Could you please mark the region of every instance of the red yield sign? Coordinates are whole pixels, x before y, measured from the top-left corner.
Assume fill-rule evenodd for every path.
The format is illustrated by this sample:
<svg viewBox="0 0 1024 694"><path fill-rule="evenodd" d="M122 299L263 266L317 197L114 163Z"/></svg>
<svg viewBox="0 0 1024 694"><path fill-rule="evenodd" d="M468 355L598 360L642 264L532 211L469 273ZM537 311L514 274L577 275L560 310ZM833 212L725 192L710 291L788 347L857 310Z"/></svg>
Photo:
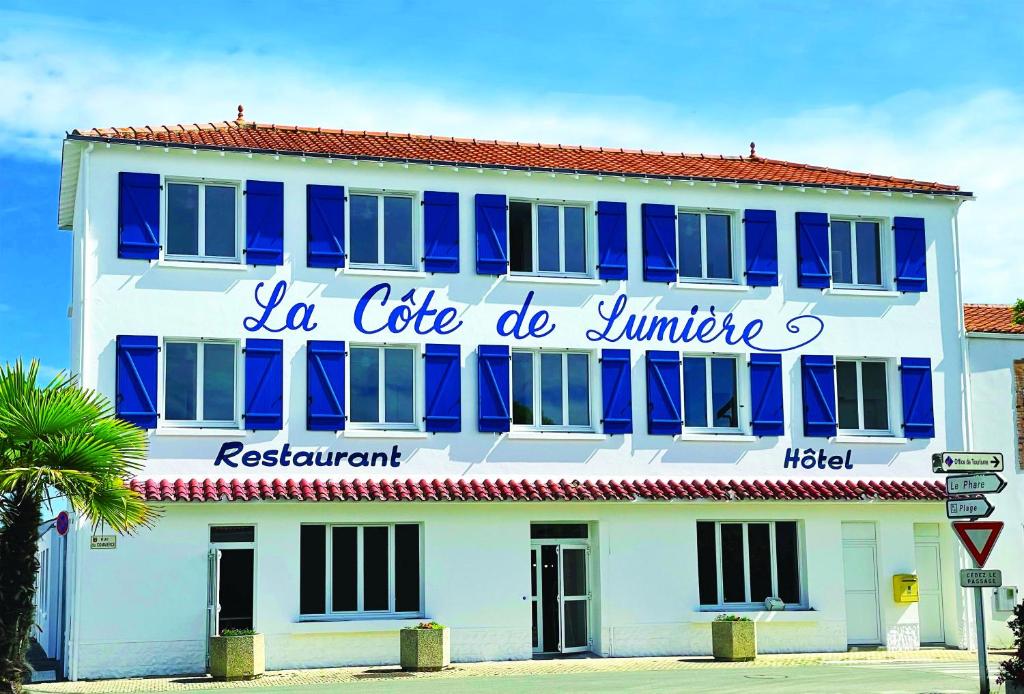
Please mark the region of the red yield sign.
<svg viewBox="0 0 1024 694"><path fill-rule="evenodd" d="M954 521L952 526L961 543L976 563L978 568L984 567L1004 526L1003 521Z"/></svg>

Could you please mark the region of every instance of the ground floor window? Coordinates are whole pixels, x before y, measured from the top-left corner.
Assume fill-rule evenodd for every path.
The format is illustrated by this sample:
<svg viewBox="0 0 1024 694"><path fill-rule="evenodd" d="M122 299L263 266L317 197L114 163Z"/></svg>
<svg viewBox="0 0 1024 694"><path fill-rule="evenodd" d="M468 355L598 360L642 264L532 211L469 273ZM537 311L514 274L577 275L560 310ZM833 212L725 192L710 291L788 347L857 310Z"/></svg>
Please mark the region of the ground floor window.
<svg viewBox="0 0 1024 694"><path fill-rule="evenodd" d="M420 531L418 524L377 524L373 525L302 525L300 533L300 613L307 615L349 615L373 613L415 615L421 611L421 589L422 581Z"/></svg>
<svg viewBox="0 0 1024 694"><path fill-rule="evenodd" d="M697 523L699 596L701 605L712 606L739 605L762 606L767 597L778 597L788 605L801 604L798 525L796 521L754 522L719 522L703 521Z"/></svg>

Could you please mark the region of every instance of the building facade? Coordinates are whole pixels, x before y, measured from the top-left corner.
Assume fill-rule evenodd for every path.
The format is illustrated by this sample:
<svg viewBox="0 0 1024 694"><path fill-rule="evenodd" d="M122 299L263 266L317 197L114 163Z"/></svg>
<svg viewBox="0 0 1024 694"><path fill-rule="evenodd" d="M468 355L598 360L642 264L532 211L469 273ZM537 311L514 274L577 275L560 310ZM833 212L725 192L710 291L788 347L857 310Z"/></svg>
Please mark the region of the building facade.
<svg viewBox="0 0 1024 694"><path fill-rule="evenodd" d="M83 383L112 397L119 415L149 430L150 456L134 484L162 513L154 528L109 542L78 519L69 535L64 668L70 678L205 671L207 635L246 626L266 634L268 669L398 662L398 628L431 618L451 627L453 660L508 659L584 651L606 656L709 653L712 618L741 611L757 621L762 652L843 650L859 644L914 650L922 644L968 645L968 608L955 579L963 559L945 520L941 479L931 474L930 455L968 444L956 216L967 194L952 186L819 168L750 156L733 158L546 146L258 125L240 120L203 126L75 131L65 140L59 220L74 235L72 362ZM894 578L917 575L919 602L894 594Z"/></svg>

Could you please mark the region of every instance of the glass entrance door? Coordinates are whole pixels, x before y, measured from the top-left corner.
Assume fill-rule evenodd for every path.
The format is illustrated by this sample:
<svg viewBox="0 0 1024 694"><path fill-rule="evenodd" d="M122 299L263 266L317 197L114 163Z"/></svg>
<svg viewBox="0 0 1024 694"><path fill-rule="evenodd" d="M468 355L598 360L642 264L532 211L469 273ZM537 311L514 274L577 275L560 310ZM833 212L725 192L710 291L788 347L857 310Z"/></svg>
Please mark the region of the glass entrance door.
<svg viewBox="0 0 1024 694"><path fill-rule="evenodd" d="M570 653L590 650L589 619L590 599L588 566L589 550L587 545L552 542L534 543L531 549L531 572L532 644L534 653Z"/></svg>
<svg viewBox="0 0 1024 694"><path fill-rule="evenodd" d="M589 650L589 590L587 564L589 551L586 547L570 546L559 546L561 571L559 587L560 591L559 600L561 607L560 651L564 653L585 651Z"/></svg>

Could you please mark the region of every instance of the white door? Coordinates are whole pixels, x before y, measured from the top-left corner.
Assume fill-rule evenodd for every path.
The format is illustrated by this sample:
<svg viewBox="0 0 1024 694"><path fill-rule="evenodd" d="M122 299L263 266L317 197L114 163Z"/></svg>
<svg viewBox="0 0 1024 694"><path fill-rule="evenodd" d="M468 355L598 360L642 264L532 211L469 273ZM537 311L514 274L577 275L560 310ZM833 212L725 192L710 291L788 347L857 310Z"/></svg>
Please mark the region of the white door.
<svg viewBox="0 0 1024 694"><path fill-rule="evenodd" d="M219 622L220 600L219 590L220 582L220 564L221 552L217 549L210 549L208 553L208 589L207 612L207 636L217 636L219 632L218 626ZM207 666L209 663L209 638L207 638Z"/></svg>
<svg viewBox="0 0 1024 694"><path fill-rule="evenodd" d="M589 635L589 598L588 561L589 550L585 547L561 545L559 549L559 562L561 569L559 579L559 600L561 607L560 641L562 653L582 652L590 650Z"/></svg>
<svg viewBox="0 0 1024 694"><path fill-rule="evenodd" d="M919 598L918 608L920 632L920 643L925 644L940 644L945 642L942 615L941 568L939 546L937 542L925 542L918 539L915 543L915 558L918 578Z"/></svg>
<svg viewBox="0 0 1024 694"><path fill-rule="evenodd" d="M50 548L40 548L38 553L39 571L37 575L37 582L35 596L35 621L38 631L34 634L48 655L54 652L51 643L51 636L49 615L50 599L50 588L51 584L50 577L51 566L50 557Z"/></svg>
<svg viewBox="0 0 1024 694"><path fill-rule="evenodd" d="M879 612L877 569L877 552L873 523L843 523L843 552L847 640L850 645L867 644L877 644L881 643Z"/></svg>

